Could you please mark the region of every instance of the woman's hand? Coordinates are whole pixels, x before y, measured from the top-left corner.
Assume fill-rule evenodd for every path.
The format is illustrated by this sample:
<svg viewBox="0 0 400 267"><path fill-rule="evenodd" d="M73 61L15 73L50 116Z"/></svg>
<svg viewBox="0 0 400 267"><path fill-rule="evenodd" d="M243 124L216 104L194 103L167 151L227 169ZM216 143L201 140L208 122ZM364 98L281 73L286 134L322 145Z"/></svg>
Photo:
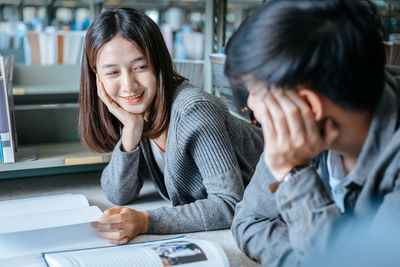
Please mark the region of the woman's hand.
<svg viewBox="0 0 400 267"><path fill-rule="evenodd" d="M338 129L330 119L326 119L319 128L309 105L294 91L288 91L274 88L266 95L264 100L265 108L265 113L262 124L265 143L264 154L264 158L270 170L277 180L281 180L294 166L307 164L316 156L321 152L329 148L332 143L335 142L339 134Z"/></svg>
<svg viewBox="0 0 400 267"><path fill-rule="evenodd" d="M99 235L107 239L110 243L115 244L123 244L127 243L137 235L147 233L148 229L148 215L146 211L138 211L129 208L117 206L110 209L106 210L98 222L94 222L91 224L93 228L99 229Z"/></svg>
<svg viewBox="0 0 400 267"><path fill-rule="evenodd" d="M108 109L124 126L122 130L121 147L125 152L129 152L134 150L138 145L142 135L144 123L144 119L142 113L141 115L133 114L129 112L124 109L109 96L104 87L104 85L97 75L96 77L97 81L97 93L101 100L106 105Z"/></svg>

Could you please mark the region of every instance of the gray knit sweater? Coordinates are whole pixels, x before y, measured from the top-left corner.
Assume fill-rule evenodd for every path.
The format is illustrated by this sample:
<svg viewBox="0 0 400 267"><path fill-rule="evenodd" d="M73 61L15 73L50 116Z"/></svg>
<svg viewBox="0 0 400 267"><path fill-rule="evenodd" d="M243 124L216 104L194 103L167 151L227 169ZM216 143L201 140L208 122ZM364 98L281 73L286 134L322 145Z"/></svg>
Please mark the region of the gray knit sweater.
<svg viewBox="0 0 400 267"><path fill-rule="evenodd" d="M225 105L217 98L191 85L184 81L177 89L173 102L166 146L164 176L160 171L154 159L148 139L142 138L140 145L135 151L126 153L120 149L120 141L116 146L112 154L112 159L103 172L101 180L102 188L110 201L119 205L129 203L138 197L141 188L145 177L150 177L161 195L172 202L172 207L165 207L148 211L149 219L148 233L178 233L229 228L232 221L235 206L242 198L245 187L250 181L263 148L262 133L260 129L246 122L232 116Z"/></svg>

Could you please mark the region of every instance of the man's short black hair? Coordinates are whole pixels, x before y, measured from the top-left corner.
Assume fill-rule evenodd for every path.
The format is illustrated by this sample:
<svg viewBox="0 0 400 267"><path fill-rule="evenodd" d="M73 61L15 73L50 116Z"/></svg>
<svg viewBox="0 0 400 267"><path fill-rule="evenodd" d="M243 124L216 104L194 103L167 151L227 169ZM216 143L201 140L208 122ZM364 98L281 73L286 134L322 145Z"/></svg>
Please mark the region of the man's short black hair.
<svg viewBox="0 0 400 267"><path fill-rule="evenodd" d="M383 29L375 6L368 0L273 0L247 17L229 41L226 48L227 60L224 73L233 80L240 79L249 73L256 81L265 81L269 86L273 85L287 89L294 89L300 86L305 86L321 94L343 108L362 111L373 109L378 101L383 90L384 78L385 53L382 39Z"/></svg>

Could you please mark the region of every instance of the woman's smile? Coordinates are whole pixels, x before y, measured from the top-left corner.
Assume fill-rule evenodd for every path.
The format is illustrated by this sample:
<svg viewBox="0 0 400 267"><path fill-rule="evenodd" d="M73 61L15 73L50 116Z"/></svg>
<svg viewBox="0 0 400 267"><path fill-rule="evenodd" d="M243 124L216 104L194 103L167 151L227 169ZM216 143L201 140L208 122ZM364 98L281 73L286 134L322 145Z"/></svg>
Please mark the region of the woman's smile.
<svg viewBox="0 0 400 267"><path fill-rule="evenodd" d="M128 96L121 96L121 98L123 98L126 103L131 104L135 104L141 101L143 98L145 91L142 91L142 92Z"/></svg>

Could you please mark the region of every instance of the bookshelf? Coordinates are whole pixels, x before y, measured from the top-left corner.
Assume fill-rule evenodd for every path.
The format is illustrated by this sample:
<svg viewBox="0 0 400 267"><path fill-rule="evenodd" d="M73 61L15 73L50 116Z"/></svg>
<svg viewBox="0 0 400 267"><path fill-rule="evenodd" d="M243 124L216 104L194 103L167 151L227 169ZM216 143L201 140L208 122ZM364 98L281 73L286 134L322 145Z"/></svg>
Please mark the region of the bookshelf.
<svg viewBox="0 0 400 267"><path fill-rule="evenodd" d="M81 144L77 133L78 111L79 107L78 102L80 69L80 65L56 65L52 66L34 65L29 66L23 65L14 65L13 89L14 97L14 109L18 141L18 151L15 163L4 164L0 165L0 179L72 173L102 170L110 159L111 153L93 153L89 151ZM32 160L35 155L36 159Z"/></svg>

